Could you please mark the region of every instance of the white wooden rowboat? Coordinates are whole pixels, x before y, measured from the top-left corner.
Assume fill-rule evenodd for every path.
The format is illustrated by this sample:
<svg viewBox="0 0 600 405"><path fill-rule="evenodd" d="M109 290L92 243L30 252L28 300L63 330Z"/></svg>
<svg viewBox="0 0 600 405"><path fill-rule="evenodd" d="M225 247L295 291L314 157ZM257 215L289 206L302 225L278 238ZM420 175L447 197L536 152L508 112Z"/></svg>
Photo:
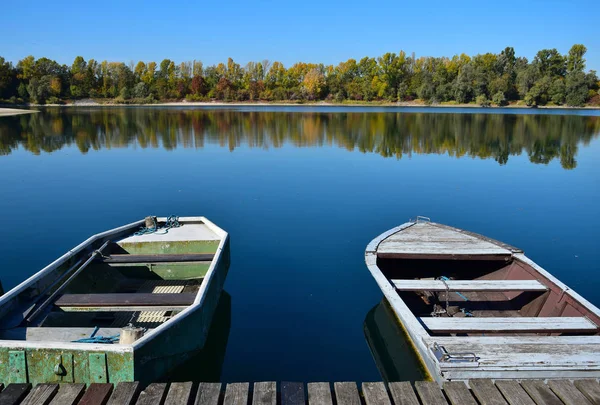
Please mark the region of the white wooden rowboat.
<svg viewBox="0 0 600 405"><path fill-rule="evenodd" d="M474 233L431 222L426 218L420 217L379 235L367 246L365 254L366 264L407 333L432 377L438 382L482 378L504 379L600 377L600 310L532 261L519 249Z"/></svg>
<svg viewBox="0 0 600 405"><path fill-rule="evenodd" d="M229 269L229 239L227 233L204 217L182 217L178 218L156 218L158 231L139 232L146 223L142 220L92 236L34 275L0 297L0 365L0 380L11 383L72 382L92 382L150 381L160 377L203 347ZM166 229L165 224L171 221L172 228Z"/></svg>

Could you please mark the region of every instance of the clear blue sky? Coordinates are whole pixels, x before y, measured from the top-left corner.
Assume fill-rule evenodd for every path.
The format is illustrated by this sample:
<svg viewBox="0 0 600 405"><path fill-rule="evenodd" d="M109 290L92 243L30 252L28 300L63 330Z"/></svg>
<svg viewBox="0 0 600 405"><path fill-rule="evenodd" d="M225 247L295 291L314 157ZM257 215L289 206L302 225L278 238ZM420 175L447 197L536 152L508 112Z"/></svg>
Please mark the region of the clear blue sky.
<svg viewBox="0 0 600 405"><path fill-rule="evenodd" d="M266 59L281 61L287 66L298 61L336 64L349 58L357 59L401 50L421 56L449 56L464 52L471 55L490 51L497 53L507 46L513 46L517 54L531 59L539 49L554 48L566 54L573 43L583 43L587 48L587 69L600 70L600 35L598 28L600 1L480 1L413 1L383 0L371 2L353 0L319 1L203 1L107 0L102 2L33 0L25 2L8 1L1 6L0 41L0 55L14 62L30 54L37 58L45 56L70 65L77 55L98 60L121 61L158 61L169 58L178 62L193 59L202 60L206 65L226 61L229 56L243 65L249 61Z"/></svg>

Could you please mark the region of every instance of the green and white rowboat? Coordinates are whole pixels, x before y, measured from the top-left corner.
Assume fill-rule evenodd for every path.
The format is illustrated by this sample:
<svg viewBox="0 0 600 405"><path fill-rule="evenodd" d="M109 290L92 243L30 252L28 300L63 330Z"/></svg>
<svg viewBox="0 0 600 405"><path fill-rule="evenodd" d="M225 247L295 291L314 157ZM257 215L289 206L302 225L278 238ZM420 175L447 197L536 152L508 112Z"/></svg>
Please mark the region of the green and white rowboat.
<svg viewBox="0 0 600 405"><path fill-rule="evenodd" d="M136 381L149 382L162 376L203 348L229 267L229 239L227 233L204 217L171 217L136 222L92 236L22 283L0 297L0 380L7 383L78 382L82 383ZM156 225L157 231L138 232L146 225Z"/></svg>

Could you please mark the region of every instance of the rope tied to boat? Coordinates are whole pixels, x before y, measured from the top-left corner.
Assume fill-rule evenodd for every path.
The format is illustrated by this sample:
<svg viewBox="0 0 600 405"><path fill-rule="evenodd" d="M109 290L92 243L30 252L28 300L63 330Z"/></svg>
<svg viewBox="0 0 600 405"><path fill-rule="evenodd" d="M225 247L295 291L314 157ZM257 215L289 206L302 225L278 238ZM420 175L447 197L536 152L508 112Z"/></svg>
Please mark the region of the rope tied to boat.
<svg viewBox="0 0 600 405"><path fill-rule="evenodd" d="M158 226L156 217L152 216L146 217L146 225L133 235L139 236L149 234L167 234L170 229L180 227L179 216L172 215L166 218L165 226L159 227Z"/></svg>
<svg viewBox="0 0 600 405"><path fill-rule="evenodd" d="M109 336L103 337L105 336L96 336L97 332L98 332L100 327L96 326L91 334L89 338L84 338L72 341L76 343L91 343L110 344L115 343L119 341L120 335Z"/></svg>

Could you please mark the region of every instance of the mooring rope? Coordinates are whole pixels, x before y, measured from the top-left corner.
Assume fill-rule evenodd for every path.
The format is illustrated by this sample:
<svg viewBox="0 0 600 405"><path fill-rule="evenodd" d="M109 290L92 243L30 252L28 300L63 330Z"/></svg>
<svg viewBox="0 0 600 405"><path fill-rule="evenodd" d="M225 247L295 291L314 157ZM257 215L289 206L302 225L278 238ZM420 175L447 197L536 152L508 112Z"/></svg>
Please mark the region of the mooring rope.
<svg viewBox="0 0 600 405"><path fill-rule="evenodd" d="M72 341L76 343L93 343L110 344L118 342L120 337L119 335L109 336L103 337L105 336L96 336L96 334L99 330L99 326L96 326L90 336L90 337Z"/></svg>
<svg viewBox="0 0 600 405"><path fill-rule="evenodd" d="M156 233L157 234L164 234L168 233L169 229L180 227L181 225L179 222L179 217L174 215L170 215L167 219L164 226L159 228L156 221L155 217L151 217L153 224L151 227L146 227L148 226L143 227L137 232L134 235L138 236L143 235Z"/></svg>

